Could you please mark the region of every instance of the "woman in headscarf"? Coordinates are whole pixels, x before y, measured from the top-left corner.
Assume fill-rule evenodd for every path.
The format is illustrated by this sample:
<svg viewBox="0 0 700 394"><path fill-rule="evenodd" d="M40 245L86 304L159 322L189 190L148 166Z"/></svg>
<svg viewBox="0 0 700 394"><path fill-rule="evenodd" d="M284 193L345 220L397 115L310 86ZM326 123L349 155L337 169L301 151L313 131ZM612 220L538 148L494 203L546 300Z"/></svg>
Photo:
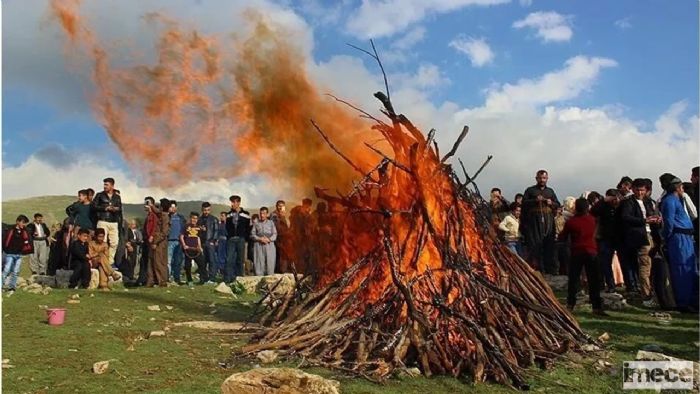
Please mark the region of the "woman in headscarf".
<svg viewBox="0 0 700 394"><path fill-rule="evenodd" d="M683 188L682 181L676 177L665 174L660 177L661 183L667 193L660 202L663 221L662 235L667 247L667 256L669 264L672 285L675 297L676 305L681 311L690 312L697 312L698 300L698 271L695 254L693 236L694 232L692 224L682 202Z"/></svg>

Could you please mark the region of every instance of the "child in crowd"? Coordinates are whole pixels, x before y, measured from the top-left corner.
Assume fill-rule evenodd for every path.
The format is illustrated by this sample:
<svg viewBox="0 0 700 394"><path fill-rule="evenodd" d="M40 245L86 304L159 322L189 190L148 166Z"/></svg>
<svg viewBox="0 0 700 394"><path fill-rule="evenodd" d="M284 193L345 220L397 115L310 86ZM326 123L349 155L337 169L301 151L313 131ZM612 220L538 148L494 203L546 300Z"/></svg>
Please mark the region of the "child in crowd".
<svg viewBox="0 0 700 394"><path fill-rule="evenodd" d="M109 245L105 242L106 234L105 230L102 228L97 228L95 231L95 235L94 240L90 241L88 245L88 250L91 261L91 268L96 268L99 273L99 288L105 291L109 291L109 277L112 277L116 281L121 279L121 273L112 269L111 265L109 263Z"/></svg>
<svg viewBox="0 0 700 394"><path fill-rule="evenodd" d="M274 223L268 219L269 212L267 207L261 207L259 211L259 220L254 222L251 234L251 238L254 242L254 268L256 276L269 275L275 274L276 251L274 242L277 238L277 232Z"/></svg>
<svg viewBox="0 0 700 394"><path fill-rule="evenodd" d="M77 288L78 286L88 289L91 277L91 257L89 254L89 230L84 228L78 231L77 239L71 243L70 250L70 261L69 266L73 271L69 284L69 288Z"/></svg>
<svg viewBox="0 0 700 394"><path fill-rule="evenodd" d="M581 271L585 267L588 284L589 295L594 315L607 316L602 307L602 300L600 296L601 285L600 272L600 267L596 259L597 247L595 240L595 233L596 225L595 218L589 214L589 203L585 198L580 198L575 201L575 216L566 221L563 229L558 236L560 242L571 237L571 259L568 274L568 285L567 308L572 312L576 303L576 295L579 291Z"/></svg>
<svg viewBox="0 0 700 394"><path fill-rule="evenodd" d="M192 268L192 261L194 261L201 270L205 265L205 258L203 251L201 240L201 236L203 231L202 227L198 224L199 216L198 212L191 212L189 223L183 228L183 232L180 236L180 242L183 249L185 262L185 269L187 284L191 289L193 287Z"/></svg>
<svg viewBox="0 0 700 394"><path fill-rule="evenodd" d="M28 231L26 229L29 219L24 215L18 215L15 226L7 231L5 235L2 249L5 255L4 265L2 274L3 286L10 291L14 291L16 287L17 279L21 268L22 256L32 254L34 250Z"/></svg>
<svg viewBox="0 0 700 394"><path fill-rule="evenodd" d="M499 223L498 227L504 234L504 239L507 246L510 249L519 256L523 258L523 254L521 244L521 235L519 229L519 222L521 211L521 207L515 203L512 203L510 209L510 213Z"/></svg>

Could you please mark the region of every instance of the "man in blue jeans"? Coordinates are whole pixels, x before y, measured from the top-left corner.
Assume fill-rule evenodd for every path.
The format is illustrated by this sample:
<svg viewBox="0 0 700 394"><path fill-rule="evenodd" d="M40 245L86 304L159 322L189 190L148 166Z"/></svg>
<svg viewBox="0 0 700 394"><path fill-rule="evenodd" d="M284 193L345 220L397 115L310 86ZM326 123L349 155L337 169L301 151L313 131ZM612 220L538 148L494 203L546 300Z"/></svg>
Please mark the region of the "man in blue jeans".
<svg viewBox="0 0 700 394"><path fill-rule="evenodd" d="M180 284L181 272L182 264L184 259L182 247L180 243L180 237L186 224L185 217L177 212L177 203L175 200L171 200L171 205L169 210L170 220L170 229L168 239L168 278L172 277L175 283Z"/></svg>
<svg viewBox="0 0 700 394"><path fill-rule="evenodd" d="M246 241L248 241L251 229L249 213L241 208L241 196L233 195L229 198L231 205L231 209L227 215L225 226L227 231L227 257L224 278L224 283L232 283L238 275L243 275L243 265Z"/></svg>
<svg viewBox="0 0 700 394"><path fill-rule="evenodd" d="M2 275L3 288L7 288L8 291L15 291L18 276L21 268L22 258L23 255L29 255L33 253L33 245L31 241L31 236L26 229L29 219L24 215L19 215L16 220L16 225L8 229L3 236L3 243L2 248L5 258Z"/></svg>
<svg viewBox="0 0 700 394"><path fill-rule="evenodd" d="M201 206L202 213L197 224L201 227L201 241L204 252L204 266L198 267L199 277L199 283L204 284L213 280L209 278L215 278L217 273L216 248L218 233L219 222L217 218L211 214L212 208L210 202L203 202Z"/></svg>

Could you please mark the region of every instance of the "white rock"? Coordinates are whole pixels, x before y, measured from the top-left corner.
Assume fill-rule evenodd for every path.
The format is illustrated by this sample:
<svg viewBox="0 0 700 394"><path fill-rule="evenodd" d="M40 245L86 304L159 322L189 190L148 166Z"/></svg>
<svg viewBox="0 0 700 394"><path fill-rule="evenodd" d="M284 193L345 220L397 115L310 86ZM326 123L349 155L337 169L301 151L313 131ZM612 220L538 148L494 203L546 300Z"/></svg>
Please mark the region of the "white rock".
<svg viewBox="0 0 700 394"><path fill-rule="evenodd" d="M233 292L231 288L223 282L221 282L214 290L217 292L222 294L233 295Z"/></svg>
<svg viewBox="0 0 700 394"><path fill-rule="evenodd" d="M166 335L165 331L161 330L156 330L158 331L152 331L150 332L148 337L149 339L155 337L163 337Z"/></svg>
<svg viewBox="0 0 700 394"><path fill-rule="evenodd" d="M340 394L340 384L338 381L326 379L316 375L306 373L297 369L289 368L256 368L256 369L231 375L224 382L221 387L222 394L270 394L274 393L295 394Z"/></svg>
<svg viewBox="0 0 700 394"><path fill-rule="evenodd" d="M93 373L98 374L104 374L107 370L109 367L109 361L101 361L93 364L93 368L92 369Z"/></svg>
<svg viewBox="0 0 700 394"><path fill-rule="evenodd" d="M150 311L159 311L161 310L159 306L160 305L151 305L146 308Z"/></svg>
<svg viewBox="0 0 700 394"><path fill-rule="evenodd" d="M277 359L278 355L276 351L270 350L264 350L266 351L261 351L255 356L264 364L268 364L273 362Z"/></svg>

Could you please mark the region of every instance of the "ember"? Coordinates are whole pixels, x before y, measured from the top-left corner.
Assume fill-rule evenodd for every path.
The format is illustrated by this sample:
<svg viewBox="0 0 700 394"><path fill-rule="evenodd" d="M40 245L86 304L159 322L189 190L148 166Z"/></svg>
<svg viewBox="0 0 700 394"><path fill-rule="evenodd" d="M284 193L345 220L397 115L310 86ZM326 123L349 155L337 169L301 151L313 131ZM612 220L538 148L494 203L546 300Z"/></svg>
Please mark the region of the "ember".
<svg viewBox="0 0 700 394"><path fill-rule="evenodd" d="M400 368L418 366L426 376L441 374L472 377L475 382L490 380L520 388L527 387L521 370L535 363L545 367L558 355L592 340L579 329L574 319L560 304L543 278L490 234L485 204L465 170L466 181L462 182L446 162L454 153L468 131L466 126L452 150L442 158L433 139L433 131L426 137L403 115L395 112L388 93L376 93L390 122L375 119L373 129L384 137L391 147L391 154L366 146L378 156L379 164L363 178L348 196L334 197L317 188L317 196L344 209L336 210L335 238L321 248L338 251L334 255L316 254L314 285L306 286L302 280L294 291L269 302L273 307L261 319L271 327L258 335L240 352L251 355L262 350L274 349L287 355L300 356L310 363L361 375L374 380L386 378ZM318 124L311 122L331 147L353 168L352 158L337 149Z"/></svg>

